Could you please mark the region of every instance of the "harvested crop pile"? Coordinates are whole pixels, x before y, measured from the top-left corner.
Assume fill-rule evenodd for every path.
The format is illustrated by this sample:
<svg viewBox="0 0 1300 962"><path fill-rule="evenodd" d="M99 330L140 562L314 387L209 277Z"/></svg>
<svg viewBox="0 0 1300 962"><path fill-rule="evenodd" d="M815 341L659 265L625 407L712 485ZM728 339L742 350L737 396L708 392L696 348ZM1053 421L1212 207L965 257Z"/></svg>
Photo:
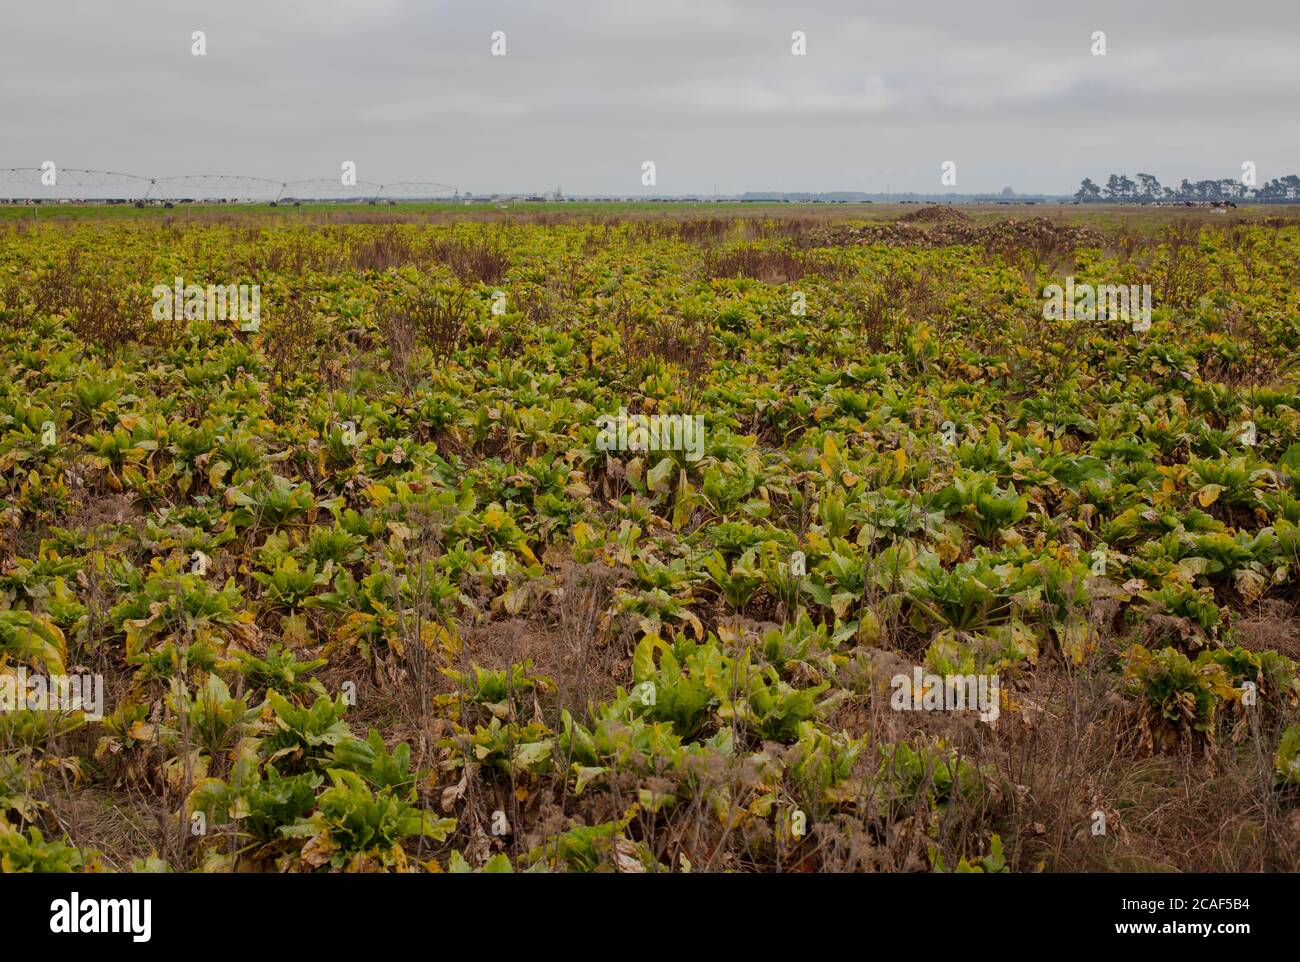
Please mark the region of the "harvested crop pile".
<svg viewBox="0 0 1300 962"><path fill-rule="evenodd" d="M950 205L930 205L899 218L899 222L908 223L968 223L972 220L969 215Z"/></svg>
<svg viewBox="0 0 1300 962"><path fill-rule="evenodd" d="M932 220L927 224L902 222L835 227L816 238L818 243L830 246L841 246L881 244L928 249L958 245L979 244L990 250L1001 250L1029 246L1068 249L1103 245L1104 241L1101 233L1091 228L1055 223L1042 216L1024 220L1011 219L987 224L980 224L965 220ZM921 220L924 210L916 212L917 221Z"/></svg>

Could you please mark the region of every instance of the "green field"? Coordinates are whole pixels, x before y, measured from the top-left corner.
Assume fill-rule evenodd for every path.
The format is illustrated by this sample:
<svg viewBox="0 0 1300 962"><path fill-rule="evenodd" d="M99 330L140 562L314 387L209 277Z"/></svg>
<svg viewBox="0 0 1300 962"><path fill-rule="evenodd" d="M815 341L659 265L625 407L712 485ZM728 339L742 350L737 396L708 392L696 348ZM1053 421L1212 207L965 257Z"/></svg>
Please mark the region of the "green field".
<svg viewBox="0 0 1300 962"><path fill-rule="evenodd" d="M1291 209L1252 207L1231 212L1094 206L600 205L377 205L0 208L0 696L27 678L98 677L103 702L0 711L0 855L4 870L403 871L1300 871L1300 220ZM1145 288L1153 310L1045 312L1045 287ZM208 285L255 290L255 318L215 309ZM162 304L178 277L204 294Z"/></svg>

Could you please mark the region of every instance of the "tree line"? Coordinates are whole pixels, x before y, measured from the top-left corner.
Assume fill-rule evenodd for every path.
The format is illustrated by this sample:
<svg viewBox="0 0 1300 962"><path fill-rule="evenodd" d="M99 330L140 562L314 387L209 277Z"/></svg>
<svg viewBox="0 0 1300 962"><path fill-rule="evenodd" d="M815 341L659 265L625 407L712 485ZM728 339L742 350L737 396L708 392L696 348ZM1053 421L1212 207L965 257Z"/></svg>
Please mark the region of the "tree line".
<svg viewBox="0 0 1300 962"><path fill-rule="evenodd" d="M1103 187L1099 186L1090 178L1085 178L1073 197L1080 202L1113 202L1232 201L1283 202L1300 200L1300 177L1290 175L1272 180L1259 187L1248 186L1238 179L1228 178L1193 182L1184 178L1178 188L1162 186L1155 176L1147 173L1138 173L1135 180L1121 174L1111 174Z"/></svg>

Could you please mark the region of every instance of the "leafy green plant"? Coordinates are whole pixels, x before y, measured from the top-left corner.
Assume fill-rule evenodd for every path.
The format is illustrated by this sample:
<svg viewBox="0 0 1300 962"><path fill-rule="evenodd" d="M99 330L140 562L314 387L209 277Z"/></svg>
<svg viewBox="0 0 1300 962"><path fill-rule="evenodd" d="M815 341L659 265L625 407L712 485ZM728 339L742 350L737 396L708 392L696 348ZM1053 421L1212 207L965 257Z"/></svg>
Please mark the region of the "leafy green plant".
<svg viewBox="0 0 1300 962"><path fill-rule="evenodd" d="M85 858L80 851L60 840L54 839L46 840L40 830L34 826L29 827L26 835L0 821L0 873L68 873L80 870L85 866Z"/></svg>
<svg viewBox="0 0 1300 962"><path fill-rule="evenodd" d="M1124 676L1130 692L1139 699L1139 744L1154 751L1171 751L1181 747L1215 744L1216 712L1222 700L1235 698L1236 693L1223 667L1204 651L1194 662L1172 647L1154 653L1141 646L1133 646L1127 654Z"/></svg>
<svg viewBox="0 0 1300 962"><path fill-rule="evenodd" d="M167 698L167 704L175 720L164 726L162 732L164 742L178 746L186 742L214 759L234 746L240 739L257 731L261 705L249 706L247 696L233 697L225 681L212 672L194 695L182 679L173 679L171 691Z"/></svg>
<svg viewBox="0 0 1300 962"><path fill-rule="evenodd" d="M998 874L1011 872L1004 859L1002 840L998 834L992 834L989 845L989 853L973 862L963 856L956 867L951 870L954 874ZM929 850L932 872L945 873L949 871L942 856L932 845Z"/></svg>
<svg viewBox="0 0 1300 962"><path fill-rule="evenodd" d="M275 691L267 691L267 702L272 712L268 734L263 737L261 747L269 763L283 759L285 764L299 770L305 767L323 767L332 749L351 736L343 717L346 711L346 699L341 693L334 699L319 694L309 708L297 706Z"/></svg>
<svg viewBox="0 0 1300 962"><path fill-rule="evenodd" d="M1283 733L1274 761L1275 772L1278 783L1293 787L1300 787L1300 724L1295 724L1288 727Z"/></svg>
<svg viewBox="0 0 1300 962"><path fill-rule="evenodd" d="M375 792L354 772L337 769L327 769L331 784L317 798L317 810L311 817L279 830L286 837L308 839L299 856L303 863L313 869L327 866L333 870L362 871L406 870L410 864L401 842L420 835L441 842L455 829L456 819L435 818L412 804L414 792L399 794L388 788Z"/></svg>

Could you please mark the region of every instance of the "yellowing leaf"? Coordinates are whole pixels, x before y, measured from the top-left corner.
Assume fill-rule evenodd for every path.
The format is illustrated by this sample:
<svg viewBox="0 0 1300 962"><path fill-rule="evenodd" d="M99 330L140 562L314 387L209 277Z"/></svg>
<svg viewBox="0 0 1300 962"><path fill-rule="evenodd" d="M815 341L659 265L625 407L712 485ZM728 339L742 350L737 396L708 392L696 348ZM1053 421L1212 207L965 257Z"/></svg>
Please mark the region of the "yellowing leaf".
<svg viewBox="0 0 1300 962"><path fill-rule="evenodd" d="M1267 580L1257 572L1247 569L1239 569L1233 572L1235 588L1245 603L1252 603L1261 595L1267 586Z"/></svg>
<svg viewBox="0 0 1300 962"><path fill-rule="evenodd" d="M1197 500L1201 507L1208 507L1214 503L1225 489L1223 486L1215 484L1207 484L1200 489L1197 494Z"/></svg>

